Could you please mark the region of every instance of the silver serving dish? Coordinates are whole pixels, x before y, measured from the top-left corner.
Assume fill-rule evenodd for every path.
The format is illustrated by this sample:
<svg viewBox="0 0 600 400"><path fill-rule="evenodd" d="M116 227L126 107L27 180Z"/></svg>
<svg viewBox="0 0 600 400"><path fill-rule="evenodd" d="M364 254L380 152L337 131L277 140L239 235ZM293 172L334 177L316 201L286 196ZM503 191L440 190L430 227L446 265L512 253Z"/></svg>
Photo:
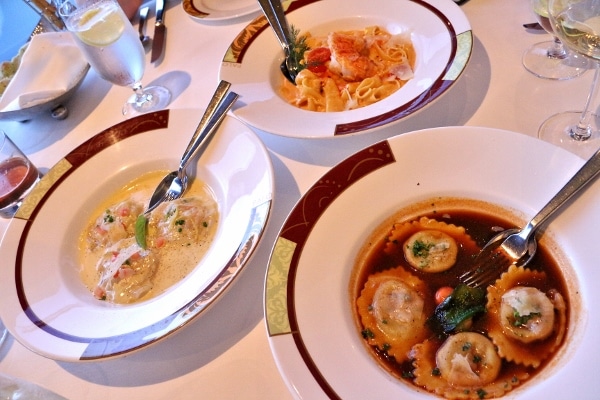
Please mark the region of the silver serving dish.
<svg viewBox="0 0 600 400"><path fill-rule="evenodd" d="M0 112L0 120L26 121L33 119L43 113L49 113L53 118L61 120L66 118L68 115L68 109L63 105L73 94L82 83L90 67L89 64L81 71L80 75L73 85L63 94L44 103L35 105L24 109L2 112Z"/></svg>

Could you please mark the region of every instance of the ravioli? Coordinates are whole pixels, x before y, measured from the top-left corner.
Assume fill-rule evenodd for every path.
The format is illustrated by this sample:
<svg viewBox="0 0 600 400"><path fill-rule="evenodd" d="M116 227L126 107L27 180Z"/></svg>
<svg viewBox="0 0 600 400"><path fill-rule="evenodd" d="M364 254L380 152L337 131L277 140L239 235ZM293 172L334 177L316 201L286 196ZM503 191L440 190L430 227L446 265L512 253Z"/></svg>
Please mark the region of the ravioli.
<svg viewBox="0 0 600 400"><path fill-rule="evenodd" d="M358 312L364 326L363 335L370 345L376 346L395 358L399 362L407 360L409 351L413 345L425 339L430 333L425 324L427 317L425 310L425 303L429 296L425 283L402 268L396 268L391 270L372 275L367 281L357 301Z"/></svg>

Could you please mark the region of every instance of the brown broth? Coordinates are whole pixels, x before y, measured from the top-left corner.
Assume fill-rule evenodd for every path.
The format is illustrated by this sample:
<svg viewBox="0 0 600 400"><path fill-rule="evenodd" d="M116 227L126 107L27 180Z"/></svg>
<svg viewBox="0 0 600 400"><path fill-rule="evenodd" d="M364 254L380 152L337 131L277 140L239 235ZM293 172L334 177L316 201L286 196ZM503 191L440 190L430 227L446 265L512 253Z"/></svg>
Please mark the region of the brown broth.
<svg viewBox="0 0 600 400"><path fill-rule="evenodd" d="M356 301L369 276L377 272L401 266L428 284L429 293L435 293L438 288L445 286L455 287L459 282L458 276L470 267L470 262L484 244L500 230L517 227L514 222L521 224L521 221L510 222L510 212L494 213L493 207L477 205L479 202L464 201L465 207L460 209L461 199L446 202L451 206L445 206L445 201L438 199L434 202L424 202L423 212L415 212L419 207L409 210L405 213L401 211L387 221L373 234L360 253L351 278L350 291L358 335L364 328L356 311ZM475 242L477 246L460 246L459 254L456 265L445 272L437 273L429 273L414 269L405 261L401 244L395 254L386 254L383 250L387 236L391 230L394 222L405 222L415 220L422 216L463 227ZM554 288L564 297L567 307L567 328L569 324L569 315L570 305L566 282L558 262L546 245L538 242L538 248L535 256L527 266L528 269L545 271L547 279L543 282L520 282L520 284L534 286L544 292ZM411 361L400 363L375 346L366 345L371 353L381 366L394 376L412 385L412 367ZM538 368L527 367L503 360L502 369L498 379L514 376L516 373L526 371L529 375L529 380L551 362L553 356L549 356ZM484 314L476 319L470 330L482 333L486 332L491 323L495 323ZM425 309L427 313L433 313L434 299L425 299ZM406 233L398 242L402 243L418 229ZM531 344L543 348L549 340ZM438 340L440 346L443 340ZM432 334L431 339L436 340Z"/></svg>

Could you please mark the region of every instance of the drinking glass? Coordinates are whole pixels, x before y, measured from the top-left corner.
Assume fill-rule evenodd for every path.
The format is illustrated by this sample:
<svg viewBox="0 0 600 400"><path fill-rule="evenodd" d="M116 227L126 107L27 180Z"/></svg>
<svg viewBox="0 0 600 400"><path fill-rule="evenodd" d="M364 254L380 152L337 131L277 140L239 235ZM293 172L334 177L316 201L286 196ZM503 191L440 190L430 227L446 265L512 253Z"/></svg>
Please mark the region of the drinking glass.
<svg viewBox="0 0 600 400"><path fill-rule="evenodd" d="M0 321L0 348L1 348L4 341L5 341L6 337L8 334L7 330L3 324L1 320Z"/></svg>
<svg viewBox="0 0 600 400"><path fill-rule="evenodd" d="M541 78L559 80L568 80L579 76L587 70L589 66L588 60L584 57L567 49L562 42L556 35L553 30L548 17L548 0L530 0L532 8L537 20L544 29L553 36L553 40L537 43L533 45L524 52L522 60L523 66L531 73Z"/></svg>
<svg viewBox="0 0 600 400"><path fill-rule="evenodd" d="M0 130L0 217L5 218L12 218L24 199L38 181L40 177L39 171L27 157L11 140L4 132Z"/></svg>
<svg viewBox="0 0 600 400"><path fill-rule="evenodd" d="M600 0L549 0L549 17L555 32L567 47L592 60L595 66L595 71L591 86L583 111L579 112L564 112L553 115L542 124L538 133L540 138L560 146L584 158L588 158L597 151L600 145L599 117L591 111L591 106L597 92L600 79Z"/></svg>
<svg viewBox="0 0 600 400"><path fill-rule="evenodd" d="M124 86L129 86L134 90L134 94L127 101L123 107L122 111L125 116L129 116L158 110L167 106L170 101L171 95L167 89L161 86L151 86L143 88L141 81L145 70L145 53L139 37L116 0L59 0L59 13L64 21L67 28L72 33L91 66L101 77L117 85Z"/></svg>

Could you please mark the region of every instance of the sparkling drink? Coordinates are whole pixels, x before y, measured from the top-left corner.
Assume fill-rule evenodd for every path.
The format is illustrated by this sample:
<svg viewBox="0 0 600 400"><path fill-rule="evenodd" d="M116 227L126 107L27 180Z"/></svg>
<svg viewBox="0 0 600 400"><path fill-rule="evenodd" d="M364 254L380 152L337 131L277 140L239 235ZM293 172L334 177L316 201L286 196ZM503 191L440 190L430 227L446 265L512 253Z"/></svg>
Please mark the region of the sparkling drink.
<svg viewBox="0 0 600 400"><path fill-rule="evenodd" d="M145 55L143 47L135 31L120 7L114 1L106 0L75 10L65 21L68 29L73 32L78 44L92 67L103 78L115 84L122 86L130 86L142 79L145 67Z"/></svg>

